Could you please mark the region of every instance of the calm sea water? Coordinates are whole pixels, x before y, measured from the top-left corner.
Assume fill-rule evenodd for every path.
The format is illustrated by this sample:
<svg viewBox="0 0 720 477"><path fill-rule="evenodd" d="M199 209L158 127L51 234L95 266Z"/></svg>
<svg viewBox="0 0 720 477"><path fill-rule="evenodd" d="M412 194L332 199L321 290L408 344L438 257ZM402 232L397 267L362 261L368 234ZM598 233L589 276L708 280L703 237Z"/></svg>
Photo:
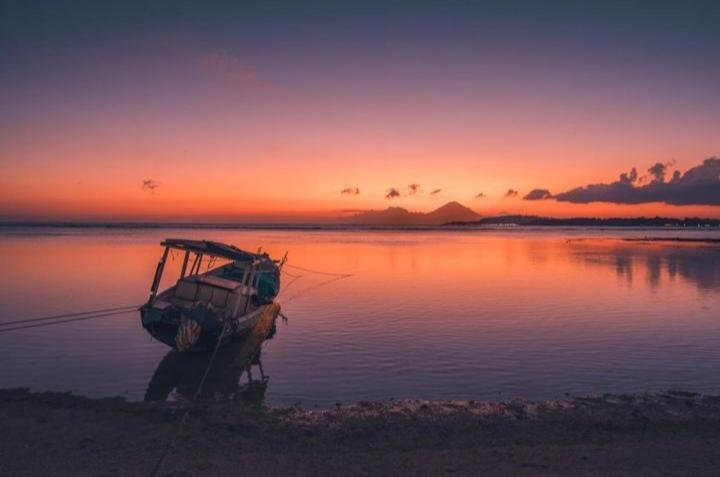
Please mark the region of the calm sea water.
<svg viewBox="0 0 720 477"><path fill-rule="evenodd" d="M289 251L290 265L327 272L353 274L345 280L288 267L279 301L288 322L277 320L275 335L263 344L259 360L268 379L264 386L240 387L242 393L272 404L332 405L337 402L398 398L505 399L513 397L552 398L568 393L624 392L678 389L720 393L720 246L681 243L632 243L621 238L649 236L719 236L718 232L630 230L531 229L468 231L348 231L175 229L171 230L114 229L0 228L0 322L143 303L161 250L159 243L165 237L202 238L225 241L253 250L261 246L275 257ZM141 329L137 311L90 320L0 333L0 386L65 391L96 397L120 395L135 401L150 395L178 399L189 393L207 358L178 359ZM222 395L248 380L231 349L219 357L216 371L209 381L209 394ZM251 368L256 383L259 369Z"/></svg>

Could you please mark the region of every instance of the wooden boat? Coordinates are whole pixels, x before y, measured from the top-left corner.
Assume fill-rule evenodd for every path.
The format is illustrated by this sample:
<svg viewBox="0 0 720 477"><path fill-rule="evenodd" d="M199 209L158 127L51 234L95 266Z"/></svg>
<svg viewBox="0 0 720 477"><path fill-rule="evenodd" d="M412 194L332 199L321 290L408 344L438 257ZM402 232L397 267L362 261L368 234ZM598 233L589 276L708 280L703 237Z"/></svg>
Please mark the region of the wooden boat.
<svg viewBox="0 0 720 477"><path fill-rule="evenodd" d="M161 243L165 250L157 266L148 302L140 308L142 326L156 339L179 351L203 351L212 350L234 336L242 336L255 325L267 308L271 306L280 289L280 270L285 259L279 261L271 259L266 253L253 253L242 250L234 246L218 242L178 239L167 239ZM174 286L158 293L168 256L174 249L184 253L182 266L179 278ZM212 269L217 262L225 263ZM201 273L203 266L207 270Z"/></svg>

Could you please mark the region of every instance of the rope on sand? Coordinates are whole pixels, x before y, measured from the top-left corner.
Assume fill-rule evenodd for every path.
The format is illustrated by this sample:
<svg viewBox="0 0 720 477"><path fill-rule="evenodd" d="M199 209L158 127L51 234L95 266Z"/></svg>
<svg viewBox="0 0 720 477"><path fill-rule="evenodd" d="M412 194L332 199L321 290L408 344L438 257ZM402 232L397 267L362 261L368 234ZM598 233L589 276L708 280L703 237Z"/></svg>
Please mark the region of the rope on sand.
<svg viewBox="0 0 720 477"><path fill-rule="evenodd" d="M218 338L207 366L195 392L191 398L190 405L186 409L175 431L163 449L155 465L149 475L149 477L155 477L159 471L169 451L175 447L178 437L182 432L187 422L191 410L191 406L201 394L202 388L209 374L211 368L221 344L222 340L229 329L228 321L226 321Z"/></svg>
<svg viewBox="0 0 720 477"><path fill-rule="evenodd" d="M225 322L221 332L203 375L194 394L191 398L190 405L186 407L185 411L175 431L163 449L155 465L149 475L149 477L155 477L159 471L164 461L170 450L174 448L180 435L188 421L192 406L201 394L205 382L209 374L218 351L221 346L222 340L230 329L228 325L229 322ZM262 313L279 313L279 305L271 305Z"/></svg>

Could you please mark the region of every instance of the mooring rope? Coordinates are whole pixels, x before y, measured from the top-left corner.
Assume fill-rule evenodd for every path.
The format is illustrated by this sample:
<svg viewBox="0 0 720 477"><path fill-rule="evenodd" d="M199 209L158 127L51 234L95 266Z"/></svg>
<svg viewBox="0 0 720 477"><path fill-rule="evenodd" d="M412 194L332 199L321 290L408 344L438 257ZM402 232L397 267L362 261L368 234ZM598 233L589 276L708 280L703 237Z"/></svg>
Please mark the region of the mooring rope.
<svg viewBox="0 0 720 477"><path fill-rule="evenodd" d="M292 278L296 278L302 276L300 275L296 275L286 271L284 268L280 268L281 272L282 273Z"/></svg>
<svg viewBox="0 0 720 477"><path fill-rule="evenodd" d="M78 317L86 315L95 315L109 312L124 311L130 311L134 309L138 309L141 305L127 305L125 306L78 312L61 314L20 320L8 321L0 323L0 327L36 322Z"/></svg>
<svg viewBox="0 0 720 477"><path fill-rule="evenodd" d="M304 276L300 275L292 275L293 278L288 282L288 284L283 287L275 299L277 300L285 293L286 293L289 288L297 281Z"/></svg>
<svg viewBox="0 0 720 477"><path fill-rule="evenodd" d="M159 471L165 458L170 450L175 447L178 438L187 422L191 410L191 406L201 394L203 385L207 378L223 339L228 329L228 321L226 321L218 338L214 349L207 366L195 392L191 398L190 404L186 409L175 431L163 449L155 465L149 475L149 477L155 477Z"/></svg>
<svg viewBox="0 0 720 477"><path fill-rule="evenodd" d="M16 320L0 323L0 333L48 326L79 321L83 321L124 314L137 310L140 305L127 305L129 306L109 308L87 311L54 315L21 320Z"/></svg>
<svg viewBox="0 0 720 477"><path fill-rule="evenodd" d="M26 329L42 327L73 322L89 320L106 317L130 313L132 309L126 310L104 313L95 315L85 316L54 321L49 322L32 324L0 329L0 333L2 333Z"/></svg>
<svg viewBox="0 0 720 477"><path fill-rule="evenodd" d="M283 305L300 298L304 295L310 292L334 282L354 276L350 273L340 273L323 271L291 264L286 261L281 272L282 272L293 278L286 287L284 287L276 298L279 299L285 292L286 294L288 288L299 279L303 277L303 275L294 275L284 270L284 267L288 267L310 273L332 277L332 278L315 285L306 288L300 291L286 300L282 300Z"/></svg>
<svg viewBox="0 0 720 477"><path fill-rule="evenodd" d="M311 273L330 276L338 276L347 277L352 276L352 274L342 273L338 273L322 271L298 266L287 263L284 266Z"/></svg>
<svg viewBox="0 0 720 477"><path fill-rule="evenodd" d="M282 305L286 304L300 298L310 292L322 287L330 284L334 282L342 280L354 276L351 274L347 274L345 275L340 275L324 281L320 283L306 288L300 291L294 295L285 300L283 300Z"/></svg>

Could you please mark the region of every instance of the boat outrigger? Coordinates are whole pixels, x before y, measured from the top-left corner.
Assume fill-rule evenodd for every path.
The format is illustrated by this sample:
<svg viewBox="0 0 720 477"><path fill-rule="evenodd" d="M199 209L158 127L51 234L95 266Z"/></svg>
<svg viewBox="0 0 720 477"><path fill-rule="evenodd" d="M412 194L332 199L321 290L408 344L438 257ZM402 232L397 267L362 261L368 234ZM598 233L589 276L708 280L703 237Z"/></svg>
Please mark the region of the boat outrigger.
<svg viewBox="0 0 720 477"><path fill-rule="evenodd" d="M213 349L233 336L239 336L248 332L264 313L277 313L280 309L273 301L280 289L280 270L286 259L274 260L267 254L247 252L234 246L218 242L180 239L166 239L160 244L165 248L156 270L148 301L140 309L142 326L156 339L180 351L204 351ZM159 293L158 291L168 257L172 250L178 250L184 253L179 279L175 285ZM211 268L218 260L228 262L215 268ZM204 259L206 271L201 273Z"/></svg>

